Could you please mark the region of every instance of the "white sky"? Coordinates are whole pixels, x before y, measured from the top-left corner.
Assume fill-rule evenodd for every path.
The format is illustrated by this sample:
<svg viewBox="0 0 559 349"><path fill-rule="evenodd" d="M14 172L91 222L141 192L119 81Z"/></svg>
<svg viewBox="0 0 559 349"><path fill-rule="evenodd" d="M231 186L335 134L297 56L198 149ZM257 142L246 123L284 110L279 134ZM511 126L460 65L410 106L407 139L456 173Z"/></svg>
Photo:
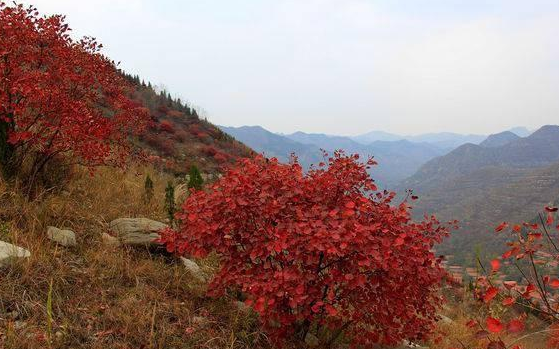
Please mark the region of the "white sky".
<svg viewBox="0 0 559 349"><path fill-rule="evenodd" d="M559 0L182 0L36 0L24 2L36 5L41 13L64 13L76 34L96 36L104 45L106 54L116 61L122 61L123 68L157 84L164 84L171 92L204 108L212 122L224 125L260 125L277 132L305 131L338 134L357 134L372 130L381 130L403 134L443 131L467 133L493 133L515 126L539 127L544 124L559 123Z"/></svg>

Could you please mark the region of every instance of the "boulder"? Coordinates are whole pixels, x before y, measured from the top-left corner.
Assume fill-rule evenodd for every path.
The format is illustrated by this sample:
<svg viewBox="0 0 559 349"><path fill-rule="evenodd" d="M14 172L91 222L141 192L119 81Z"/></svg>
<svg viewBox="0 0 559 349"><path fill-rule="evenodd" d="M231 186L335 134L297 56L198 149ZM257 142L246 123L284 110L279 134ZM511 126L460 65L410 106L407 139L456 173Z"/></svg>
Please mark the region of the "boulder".
<svg viewBox="0 0 559 349"><path fill-rule="evenodd" d="M447 325L451 325L454 324L454 320L444 315L439 315L440 321L440 323Z"/></svg>
<svg viewBox="0 0 559 349"><path fill-rule="evenodd" d="M120 246L120 240L117 238L111 235L106 233L102 233L101 238L103 244L107 246L116 247Z"/></svg>
<svg viewBox="0 0 559 349"><path fill-rule="evenodd" d="M111 222L109 227L112 232L114 232L122 244L129 245L157 246L158 245L155 241L160 237L158 232L168 227L166 224L145 218L119 218Z"/></svg>
<svg viewBox="0 0 559 349"><path fill-rule="evenodd" d="M68 247L77 246L76 236L74 232L70 230L64 230L51 226L49 226L47 230L47 235L49 239L63 246Z"/></svg>
<svg viewBox="0 0 559 349"><path fill-rule="evenodd" d="M181 256L181 260L187 271L196 279L201 282L206 282L207 280L207 276L200 268L197 263L191 260Z"/></svg>
<svg viewBox="0 0 559 349"><path fill-rule="evenodd" d="M14 261L19 259L26 258L30 257L31 255L29 251L23 248L1 241L0 242L0 267L8 266Z"/></svg>

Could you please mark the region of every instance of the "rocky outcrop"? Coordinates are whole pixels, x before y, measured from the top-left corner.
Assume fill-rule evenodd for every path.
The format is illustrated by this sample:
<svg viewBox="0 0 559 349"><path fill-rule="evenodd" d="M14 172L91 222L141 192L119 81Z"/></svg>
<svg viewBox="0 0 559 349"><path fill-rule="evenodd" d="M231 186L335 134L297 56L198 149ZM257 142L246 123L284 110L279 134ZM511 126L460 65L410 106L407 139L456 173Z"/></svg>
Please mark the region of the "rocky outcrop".
<svg viewBox="0 0 559 349"><path fill-rule="evenodd" d="M0 242L0 268L10 265L13 262L19 259L27 258L31 256L30 252L23 248L1 241Z"/></svg>
<svg viewBox="0 0 559 349"><path fill-rule="evenodd" d="M156 240L159 239L159 231L160 231L168 227L166 224L145 218L121 218L111 221L109 228L116 236L122 244L129 245L152 246L157 246Z"/></svg>
<svg viewBox="0 0 559 349"><path fill-rule="evenodd" d="M67 247L72 247L77 245L76 235L73 231L69 230L64 230L51 226L49 226L47 230L47 235L50 240L55 242L60 245Z"/></svg>

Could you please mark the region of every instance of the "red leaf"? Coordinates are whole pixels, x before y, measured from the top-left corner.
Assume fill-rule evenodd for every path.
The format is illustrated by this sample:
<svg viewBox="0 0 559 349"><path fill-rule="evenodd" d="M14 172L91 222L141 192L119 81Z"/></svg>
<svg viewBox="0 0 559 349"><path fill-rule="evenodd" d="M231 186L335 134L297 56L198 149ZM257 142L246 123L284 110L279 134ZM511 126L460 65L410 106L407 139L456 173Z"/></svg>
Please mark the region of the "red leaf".
<svg viewBox="0 0 559 349"><path fill-rule="evenodd" d="M508 223L504 222L500 224L495 230L496 232L500 232L506 228L508 227Z"/></svg>
<svg viewBox="0 0 559 349"><path fill-rule="evenodd" d="M473 320L469 320L466 324L467 327L472 328L476 327L478 325L477 321L472 319Z"/></svg>
<svg viewBox="0 0 559 349"><path fill-rule="evenodd" d="M498 333L502 331L504 327L502 323L497 319L492 317L487 317L486 322L487 327L488 331L492 332L493 333Z"/></svg>
<svg viewBox="0 0 559 349"><path fill-rule="evenodd" d="M507 330L512 333L516 333L521 332L523 331L525 326L523 322L522 321L517 319L514 319L510 321L507 327Z"/></svg>
<svg viewBox="0 0 559 349"><path fill-rule="evenodd" d="M559 288L559 279L555 278L554 278L550 280L549 285L553 288Z"/></svg>
<svg viewBox="0 0 559 349"><path fill-rule="evenodd" d="M500 265L501 265L499 260L497 259L493 259L491 262L492 271L495 272L496 272L500 269Z"/></svg>
<svg viewBox="0 0 559 349"><path fill-rule="evenodd" d="M486 292L484 296L483 295L483 299L485 303L489 303L498 293L498 289L495 287L490 287Z"/></svg>
<svg viewBox="0 0 559 349"><path fill-rule="evenodd" d="M502 305L507 306L509 306L515 303L515 299L512 297L508 297L506 298L502 301Z"/></svg>

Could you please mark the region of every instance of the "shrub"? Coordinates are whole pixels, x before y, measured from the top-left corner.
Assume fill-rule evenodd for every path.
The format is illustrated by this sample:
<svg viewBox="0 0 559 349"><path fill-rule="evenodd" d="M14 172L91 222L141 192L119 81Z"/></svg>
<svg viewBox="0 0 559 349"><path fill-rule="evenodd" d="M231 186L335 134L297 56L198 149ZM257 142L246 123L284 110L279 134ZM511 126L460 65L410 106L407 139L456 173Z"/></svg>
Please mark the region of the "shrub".
<svg viewBox="0 0 559 349"><path fill-rule="evenodd" d="M219 164L227 162L228 158L227 154L217 151L219 152L215 152L217 153L213 155L213 157Z"/></svg>
<svg viewBox="0 0 559 349"><path fill-rule="evenodd" d="M189 181L187 185L189 189L201 190L204 182L199 170L196 165L192 165L190 168L189 175Z"/></svg>
<svg viewBox="0 0 559 349"><path fill-rule="evenodd" d="M165 189L165 198L164 207L168 218L171 225L173 224L174 219L174 215L176 211L175 204L175 188L172 182L170 181L169 180Z"/></svg>
<svg viewBox="0 0 559 349"><path fill-rule="evenodd" d="M559 348L559 295L557 291L559 287L559 280L557 274L559 255L559 248L557 242L559 238L559 226L556 222L558 207L547 206L543 214L538 214L536 220L510 225L504 222L495 229L496 233L501 234L507 230L510 235L507 244L507 250L500 257L493 259L488 267L483 266L482 262L477 260L485 273L475 281L474 296L486 309L482 317L472 319L467 325L471 327L483 329L485 336L487 349L498 348L506 348L519 349L521 346L512 346L518 341L508 344L502 340L504 334L516 334L526 329L525 321L529 312L551 324L547 330L526 334L523 338L544 333L548 336L547 347L552 348ZM503 265L514 266L516 272L520 274L520 282L509 278L501 282L496 281Z"/></svg>
<svg viewBox="0 0 559 349"><path fill-rule="evenodd" d="M175 134L175 125L171 122L167 120L162 120L159 126L162 131L173 134L174 132Z"/></svg>
<svg viewBox="0 0 559 349"><path fill-rule="evenodd" d="M69 35L69 29L62 16L40 17L35 8L19 5L7 6L0 1L0 106L0 164L6 175L11 176L29 167L30 185L44 170L50 160L63 158L68 163L79 163L90 167L108 164L121 164L129 153L130 145L128 138L130 134L141 132L147 123L148 116L142 108L127 97L131 89L112 61L100 54L101 45L91 38L84 38L75 42Z"/></svg>
<svg viewBox="0 0 559 349"><path fill-rule="evenodd" d="M242 160L241 166L229 171L207 191L197 191L187 199L177 217L182 223L177 231L163 231L161 240L170 252L204 257L213 250L219 254L222 267L209 286L210 295L218 296L227 291L242 292L247 298L246 303L257 311L265 328L276 343L290 335L297 334L302 338L310 331L317 334L325 345L342 337L351 337L354 344L370 346L374 343L396 344L405 339L413 340L425 338L431 333L440 299L437 290L444 273L432 249L448 232L433 216L417 223L411 220L408 202L393 206L394 193L378 191L365 170L374 163L371 159L366 165L359 163L357 155L349 156L337 152L328 165L310 171L305 175L297 162L286 165L260 157Z"/></svg>
<svg viewBox="0 0 559 349"><path fill-rule="evenodd" d="M188 133L185 131L180 129L176 131L174 135L174 139L178 142L185 142L188 138Z"/></svg>
<svg viewBox="0 0 559 349"><path fill-rule="evenodd" d="M207 156L214 157L218 152L218 151L215 147L211 146L204 146L202 149L202 153Z"/></svg>
<svg viewBox="0 0 559 349"><path fill-rule="evenodd" d="M151 178L148 173L145 179L144 185L143 202L148 205L151 201L153 197L154 193L154 184Z"/></svg>

